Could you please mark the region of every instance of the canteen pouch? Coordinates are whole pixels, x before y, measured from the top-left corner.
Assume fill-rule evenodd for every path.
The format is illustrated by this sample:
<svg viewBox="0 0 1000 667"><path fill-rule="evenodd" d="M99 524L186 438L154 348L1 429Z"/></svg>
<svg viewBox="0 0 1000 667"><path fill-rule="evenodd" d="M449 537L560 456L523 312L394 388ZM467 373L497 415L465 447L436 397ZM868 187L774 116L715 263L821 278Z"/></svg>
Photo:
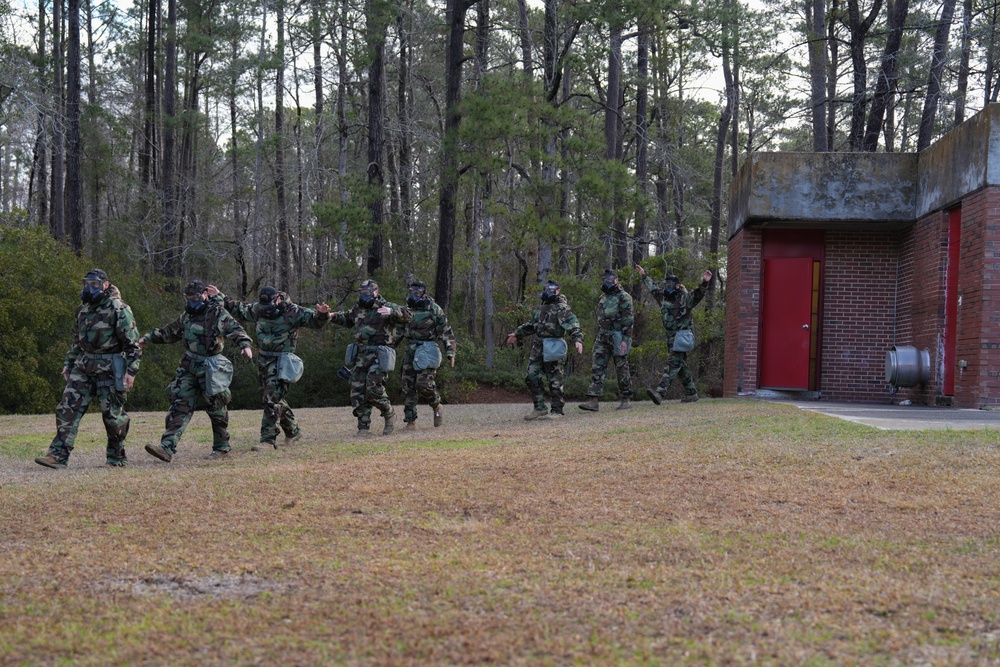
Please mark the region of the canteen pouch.
<svg viewBox="0 0 1000 667"><path fill-rule="evenodd" d="M278 357L277 366L277 380L290 383L294 383L300 380L303 374L304 366L302 359L293 353L285 352Z"/></svg>
<svg viewBox="0 0 1000 667"><path fill-rule="evenodd" d="M390 373L395 369L396 356L396 352L394 348L387 346L378 346L377 351L377 362L382 372L386 373Z"/></svg>
<svg viewBox="0 0 1000 667"><path fill-rule="evenodd" d="M344 365L349 368L353 367L357 359L359 347L355 342L347 345L345 352Z"/></svg>
<svg viewBox="0 0 1000 667"><path fill-rule="evenodd" d="M617 357L627 357L630 351L631 351L632 343L631 339L628 339L625 354L621 354L620 351L621 344L625 338L622 332L616 331L612 333L613 345L612 356Z"/></svg>
<svg viewBox="0 0 1000 667"><path fill-rule="evenodd" d="M123 355L115 355L112 359L112 364L114 375L114 385L117 392L125 392L124 378L127 372L127 363Z"/></svg>
<svg viewBox="0 0 1000 667"><path fill-rule="evenodd" d="M413 365L414 370L420 371L428 369L435 369L439 368L442 362L442 355L439 347L436 341L432 340L426 341L418 341L414 352Z"/></svg>
<svg viewBox="0 0 1000 667"><path fill-rule="evenodd" d="M233 365L231 361L223 355L219 354L205 358L203 362L203 367L205 372L204 377L203 393L206 397L210 398L226 391L229 387L233 378Z"/></svg>
<svg viewBox="0 0 1000 667"><path fill-rule="evenodd" d="M561 338L542 338L543 358L543 362L557 362L566 359L568 346L565 340Z"/></svg>
<svg viewBox="0 0 1000 667"><path fill-rule="evenodd" d="M683 329L676 332L672 349L672 351L679 352L689 352L693 350L695 346L695 339L693 330L689 329Z"/></svg>

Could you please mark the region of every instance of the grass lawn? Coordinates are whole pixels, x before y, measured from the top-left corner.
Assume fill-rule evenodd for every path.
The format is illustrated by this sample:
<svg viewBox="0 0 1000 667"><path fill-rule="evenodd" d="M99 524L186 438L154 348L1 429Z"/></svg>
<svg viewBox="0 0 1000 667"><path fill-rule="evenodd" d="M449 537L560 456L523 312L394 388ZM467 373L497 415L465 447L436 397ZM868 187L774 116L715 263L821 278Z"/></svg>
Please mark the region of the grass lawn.
<svg viewBox="0 0 1000 667"><path fill-rule="evenodd" d="M104 436L98 413L86 416L68 470L49 470L33 463L52 437L54 417L0 417L0 665L66 664L275 665L603 664L947 665L1000 664L1000 430L886 432L777 404L753 401L704 400L694 404L639 404L623 413L608 401L596 415L568 406L565 419L523 422L530 405L448 405L443 428L433 429L429 407L422 406L419 431L359 440L348 408L297 410L306 435L289 449L253 454L260 413L235 412L231 422L234 451L225 461L203 461L212 446L207 416L197 413L170 465L151 458L141 445L158 440L164 414L134 413L126 469L104 467Z"/></svg>

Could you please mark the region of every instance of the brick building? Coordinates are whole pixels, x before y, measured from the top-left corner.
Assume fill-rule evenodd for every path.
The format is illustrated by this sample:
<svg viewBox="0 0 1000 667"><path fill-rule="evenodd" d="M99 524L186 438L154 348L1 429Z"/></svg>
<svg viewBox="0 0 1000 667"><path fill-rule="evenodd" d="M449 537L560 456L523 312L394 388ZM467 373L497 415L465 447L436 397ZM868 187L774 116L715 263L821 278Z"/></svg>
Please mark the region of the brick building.
<svg viewBox="0 0 1000 667"><path fill-rule="evenodd" d="M761 153L752 155L742 167L730 193L725 369L725 396L754 395L766 390L797 392L832 401L897 402L908 398L916 404L951 404L963 407L1000 406L1000 146L1000 103L988 107L921 153ZM929 382L895 391L886 381L886 356L895 345L929 350Z"/></svg>

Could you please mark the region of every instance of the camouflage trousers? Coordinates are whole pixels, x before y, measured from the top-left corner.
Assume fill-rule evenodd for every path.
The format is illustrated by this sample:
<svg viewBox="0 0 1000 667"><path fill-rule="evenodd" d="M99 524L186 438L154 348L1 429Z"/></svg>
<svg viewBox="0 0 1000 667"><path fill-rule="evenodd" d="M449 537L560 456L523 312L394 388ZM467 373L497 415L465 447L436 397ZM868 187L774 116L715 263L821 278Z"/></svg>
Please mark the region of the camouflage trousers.
<svg viewBox="0 0 1000 667"><path fill-rule="evenodd" d="M661 377L657 390L664 397L675 378L679 378L684 388L686 394L697 394L697 389L686 361L687 356L686 352L671 351ZM676 333L668 333L668 348L672 350Z"/></svg>
<svg viewBox="0 0 1000 667"><path fill-rule="evenodd" d="M413 368L413 362L414 352L407 350L402 371L402 389L404 397L404 420L408 423L417 421L417 408L418 400L422 400L435 409L440 403L441 399L436 386L436 368L431 368L418 371Z"/></svg>
<svg viewBox="0 0 1000 667"><path fill-rule="evenodd" d="M533 397L534 408L541 411L546 409L543 379L547 378L551 397L551 407L553 412L561 412L565 404L564 395L563 372L564 361L544 362L541 351L541 344L536 355L534 347L529 358L525 382Z"/></svg>
<svg viewBox="0 0 1000 667"><path fill-rule="evenodd" d="M73 368L55 413L56 419L56 434L47 453L63 463L68 459L73 449L80 422L94 398L98 400L107 437L106 457L109 464L121 464L126 461L125 444L130 422L129 417L124 409L125 393L117 391L114 386L114 376L110 373L91 375L77 368Z"/></svg>
<svg viewBox="0 0 1000 667"><path fill-rule="evenodd" d="M229 451L228 414L228 405L231 399L231 393L229 389L212 397L203 396L202 387L205 373L202 363L194 361L185 355L168 389L170 396L170 407L165 422L165 430L161 438L161 446L172 453L176 453L177 445L196 409L200 408L205 410L209 417L213 433L213 451Z"/></svg>
<svg viewBox="0 0 1000 667"><path fill-rule="evenodd" d="M277 357L270 357L260 356L261 361L258 367L258 381L262 388L262 402L263 414L260 432L260 442L274 443L279 433L279 427L286 437L292 437L300 431L300 427L291 408L285 399L289 387L288 383L277 379Z"/></svg>
<svg viewBox="0 0 1000 667"><path fill-rule="evenodd" d="M358 429L366 430L370 428L372 407L377 408L384 418L394 413L385 388L388 373L379 367L377 350L365 350L359 352L351 373L350 401L353 408L353 413L357 418Z"/></svg>
<svg viewBox="0 0 1000 667"><path fill-rule="evenodd" d="M587 395L593 397L599 397L603 395L607 368L610 360L614 360L616 371L620 398L624 400L632 397L634 392L632 385L628 357L614 355L614 347L613 340L609 337L598 336L594 344L592 360L592 381L587 390Z"/></svg>

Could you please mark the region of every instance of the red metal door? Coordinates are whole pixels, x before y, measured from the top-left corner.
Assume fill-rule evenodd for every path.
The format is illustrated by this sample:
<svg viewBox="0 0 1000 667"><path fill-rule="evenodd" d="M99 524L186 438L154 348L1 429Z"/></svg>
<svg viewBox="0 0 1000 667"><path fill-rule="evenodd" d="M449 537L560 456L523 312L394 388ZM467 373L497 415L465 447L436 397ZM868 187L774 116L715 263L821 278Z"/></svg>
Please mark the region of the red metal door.
<svg viewBox="0 0 1000 667"><path fill-rule="evenodd" d="M766 259L764 263L763 286L761 298L762 318L760 365L760 384L761 388L804 390L809 389L809 375L813 279L813 258L792 258Z"/></svg>

